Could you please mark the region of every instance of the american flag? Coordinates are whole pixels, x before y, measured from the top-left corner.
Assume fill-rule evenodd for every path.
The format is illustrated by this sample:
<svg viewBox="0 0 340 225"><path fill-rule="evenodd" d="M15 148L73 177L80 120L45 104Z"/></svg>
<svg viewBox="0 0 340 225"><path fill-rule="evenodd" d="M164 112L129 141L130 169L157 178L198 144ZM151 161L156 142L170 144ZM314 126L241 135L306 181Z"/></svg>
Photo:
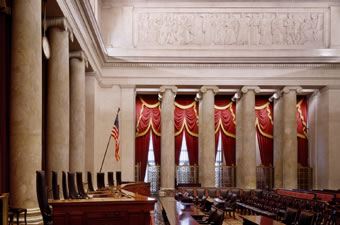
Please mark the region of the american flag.
<svg viewBox="0 0 340 225"><path fill-rule="evenodd" d="M115 141L115 157L116 161L119 161L120 160L119 149L119 124L118 113L117 115L112 129L111 135L114 139Z"/></svg>

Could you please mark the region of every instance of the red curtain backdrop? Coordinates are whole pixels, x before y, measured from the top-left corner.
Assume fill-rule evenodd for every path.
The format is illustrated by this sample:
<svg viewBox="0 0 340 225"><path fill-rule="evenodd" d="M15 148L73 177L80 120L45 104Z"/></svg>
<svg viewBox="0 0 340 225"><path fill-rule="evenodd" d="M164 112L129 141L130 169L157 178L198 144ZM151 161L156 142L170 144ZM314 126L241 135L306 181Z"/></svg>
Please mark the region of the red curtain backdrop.
<svg viewBox="0 0 340 225"><path fill-rule="evenodd" d="M236 164L235 144L236 130L235 132L236 118L235 114L236 110L236 106L231 100L231 96L215 96L215 153L217 152L217 148L218 144L219 136L221 133L221 139L222 143L221 147L224 155L226 165L231 166Z"/></svg>
<svg viewBox="0 0 340 225"><path fill-rule="evenodd" d="M307 101L305 97L298 97L297 100L296 110L297 120L297 131L298 151L298 163L302 166L307 167L308 165L308 149L307 128Z"/></svg>
<svg viewBox="0 0 340 225"><path fill-rule="evenodd" d="M256 118L256 128L259 147L261 159L262 164L265 166L269 166L273 165L273 104L269 101L267 96L256 96L255 104Z"/></svg>
<svg viewBox="0 0 340 225"><path fill-rule="evenodd" d="M198 165L198 105L195 100L195 96L177 96L175 102L175 111L174 115L175 125L175 162L177 166L179 163L180 154L183 137L183 132L185 135L187 146L190 166L195 164Z"/></svg>
<svg viewBox="0 0 340 225"><path fill-rule="evenodd" d="M136 101L136 148L135 159L136 163L141 163L141 176L144 181L144 179L147 165L147 161L150 141L150 136L152 133L153 145L155 160L156 164L160 164L160 147L161 125L161 120L160 103L157 96L151 95L138 95Z"/></svg>

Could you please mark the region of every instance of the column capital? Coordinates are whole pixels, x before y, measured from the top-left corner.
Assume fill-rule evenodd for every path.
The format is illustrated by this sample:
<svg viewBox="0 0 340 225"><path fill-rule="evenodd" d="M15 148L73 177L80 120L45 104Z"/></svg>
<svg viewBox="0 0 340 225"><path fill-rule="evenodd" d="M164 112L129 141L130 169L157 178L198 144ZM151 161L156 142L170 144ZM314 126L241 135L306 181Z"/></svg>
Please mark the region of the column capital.
<svg viewBox="0 0 340 225"><path fill-rule="evenodd" d="M46 29L53 27L57 27L63 30L64 30L69 33L69 37L72 42L73 42L73 31L69 23L65 17L58 17L56 18L51 18L46 20Z"/></svg>
<svg viewBox="0 0 340 225"><path fill-rule="evenodd" d="M244 94L245 94L249 91L252 90L256 93L260 93L261 89L257 86L244 86L241 88L241 92Z"/></svg>
<svg viewBox="0 0 340 225"><path fill-rule="evenodd" d="M212 90L214 94L215 95L219 90L220 89L216 86L202 86L200 89L200 93L205 94L208 90Z"/></svg>
<svg viewBox="0 0 340 225"><path fill-rule="evenodd" d="M69 53L69 57L70 59L75 58L81 60L79 61L84 61L86 68L88 68L88 59L85 53L81 50L77 51L73 51Z"/></svg>
<svg viewBox="0 0 340 225"><path fill-rule="evenodd" d="M178 88L175 86L161 86L160 89L160 94L162 94L166 92L166 90L168 90L172 91L173 94L176 95Z"/></svg>
<svg viewBox="0 0 340 225"><path fill-rule="evenodd" d="M301 88L303 87L297 86L286 86L281 90L281 94L287 94L291 91L296 91L296 93L301 93L303 89Z"/></svg>

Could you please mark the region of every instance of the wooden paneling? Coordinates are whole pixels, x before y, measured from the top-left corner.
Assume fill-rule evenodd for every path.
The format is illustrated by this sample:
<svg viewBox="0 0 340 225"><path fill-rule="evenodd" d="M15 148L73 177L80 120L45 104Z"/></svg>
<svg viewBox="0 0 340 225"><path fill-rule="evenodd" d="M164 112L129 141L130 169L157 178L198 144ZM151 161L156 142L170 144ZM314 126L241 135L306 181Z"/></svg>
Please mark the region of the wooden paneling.
<svg viewBox="0 0 340 225"><path fill-rule="evenodd" d="M53 208L53 212L52 216L54 225L118 225L122 224L127 225L150 225L150 211L154 210L155 199L136 194L130 192L122 191L130 197L115 198L111 197L86 199L68 200L50 200L50 204Z"/></svg>

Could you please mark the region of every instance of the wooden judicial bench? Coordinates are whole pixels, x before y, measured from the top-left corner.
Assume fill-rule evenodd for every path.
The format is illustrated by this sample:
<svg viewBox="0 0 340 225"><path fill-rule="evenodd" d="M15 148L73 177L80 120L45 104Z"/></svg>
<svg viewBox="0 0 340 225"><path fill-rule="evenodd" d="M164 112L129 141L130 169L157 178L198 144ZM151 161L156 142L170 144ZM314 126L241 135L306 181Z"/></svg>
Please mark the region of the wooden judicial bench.
<svg viewBox="0 0 340 225"><path fill-rule="evenodd" d="M148 194L147 187L151 188L149 183L137 183L135 184L128 184L117 187L121 190L121 194L114 194L112 190L107 191L105 194L96 195L102 197L95 197L88 199L53 200L49 200L49 203L52 207L53 225L122 225L120 224L129 225L150 225L150 211L154 210L155 199L139 194L140 193ZM135 193L125 190L125 189L137 191Z"/></svg>

